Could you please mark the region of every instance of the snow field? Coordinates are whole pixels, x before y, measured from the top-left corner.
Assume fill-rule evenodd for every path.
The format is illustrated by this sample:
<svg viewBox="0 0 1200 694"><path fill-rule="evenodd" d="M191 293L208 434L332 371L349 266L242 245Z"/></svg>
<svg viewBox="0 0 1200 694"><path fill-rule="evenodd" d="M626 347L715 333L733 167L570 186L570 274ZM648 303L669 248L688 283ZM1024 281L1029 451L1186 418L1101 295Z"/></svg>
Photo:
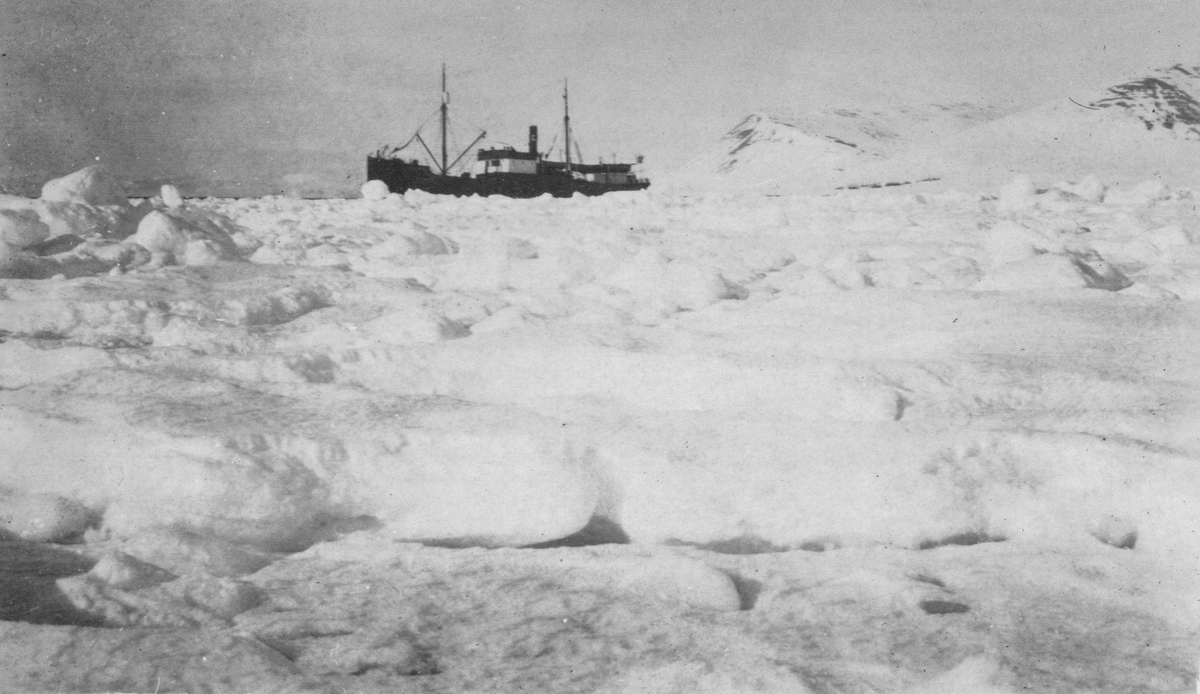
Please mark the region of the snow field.
<svg viewBox="0 0 1200 694"><path fill-rule="evenodd" d="M988 201L948 196L945 209L926 214L937 203L903 197L904 223L863 206L838 211L835 200L775 200L739 215L746 201L678 200L656 205L646 193L571 201L563 213L546 220L547 201L441 200L420 194L359 202L219 201L219 211L252 225L257 207L293 208L297 223L290 234L279 225L254 239L265 247L334 247L349 258L346 268L383 260L416 276L418 298L370 319L316 326L309 334L273 336L277 344L324 346L326 354L304 358L326 364L334 380L402 395L443 395L476 402L516 404L550 416L573 401L601 401L615 412L746 412L811 422L896 422L935 409L933 393L918 397L869 362L904 346L885 343L862 361L837 358L846 348L862 350L861 332L885 328L887 319L836 334L840 321L816 321L816 331L804 327L813 281L797 285L785 276L822 277L824 291L964 288L1026 292L1039 289L1125 289L1131 282L1082 240L1080 215L1104 216L1081 197L1073 227L1059 228L1050 214L1023 220L1017 212L1047 203L1027 179L1002 190L995 209L1006 217L988 225ZM169 305L117 301L11 302L4 329L19 334L86 335L91 326L126 327L122 336L177 349L212 340L204 323L239 326L282 324L331 304L355 282L340 277L336 289L323 281L224 301L218 310L186 300ZM807 522L785 514L773 524L796 530L766 538L786 546L833 534L912 544L938 531L901 529L891 520L880 520L875 529ZM716 482L697 507L679 515L669 532L647 520L631 521L636 537L712 542L737 529L773 525L769 520L736 516L704 532L682 532L686 517L716 523L716 515L699 511L713 504L723 485ZM185 255L188 242L163 211L146 214L132 239L153 253ZM896 467L887 457L869 465L869 450L849 480L820 473L830 487L877 499L853 476ZM1190 245L1191 237L1178 221L1126 242L1170 249ZM106 361L106 351L64 347L57 367L22 372L69 371ZM767 470L773 460L791 469L789 454L836 472L837 467L782 443L747 468ZM956 356L953 344L927 333L905 337L923 358ZM946 243L933 236L957 214L984 228ZM893 481L879 485L919 507L932 508L913 487ZM20 341L3 346L14 360L34 361L45 352ZM756 430L751 420L736 429L755 432L732 448L763 439L786 440L788 435ZM644 490L645 464L621 466L631 478L620 487ZM355 242L346 221L375 220L375 233ZM1134 197L1144 217L1166 193L1159 189ZM469 525L438 534L427 523L414 539L473 534ZM763 358L761 351L787 341L791 357ZM434 299L460 294L458 316ZM913 453L913 467L928 466L938 452ZM940 416L974 416L955 408L942 401ZM304 240L308 229L326 239L320 246ZM848 437L833 435L832 451L842 451ZM1111 244L1131 235L1124 229L1103 239ZM594 460L623 459L600 448ZM894 301L871 296L870 301L895 310ZM871 235L876 244L853 244L855 236ZM838 517L817 506L813 519ZM819 486L815 498L840 498ZM399 224L398 234L386 235L387 224ZM904 434L890 431L877 439L893 439ZM885 525L900 535L880 534Z"/></svg>
<svg viewBox="0 0 1200 694"><path fill-rule="evenodd" d="M114 201L94 170L55 184L41 200L0 199L5 256L0 287L0 514L6 533L38 542L80 541L107 559L67 584L72 603L112 624L215 625L249 615L273 589L255 577L295 561L363 561L373 552L432 558L415 543L467 552L558 542L605 522L647 555L571 561L564 550L545 550L579 588L725 612L753 603L745 567L712 568L724 552L765 552L761 557L922 555L921 550L1069 554L1087 563L1120 553L1160 580L1151 613L1191 613L1200 547L1196 480L1199 359L1188 348L1199 330L1200 230L1193 191L1154 184L1108 190L1096 178L1042 188L1022 179L993 195L663 196L645 192L565 200L447 199L416 192L341 200L250 199ZM611 691L825 691L736 648L714 669L667 661L621 672ZM945 687L1022 683L1021 667L993 655L958 650L933 664ZM362 662L301 655L338 672L391 658L425 668L419 647L381 635L354 642ZM829 681L917 686L916 664L882 674L830 665ZM936 612L912 592L904 613L919 621ZM901 576L891 586L904 595L923 582Z"/></svg>

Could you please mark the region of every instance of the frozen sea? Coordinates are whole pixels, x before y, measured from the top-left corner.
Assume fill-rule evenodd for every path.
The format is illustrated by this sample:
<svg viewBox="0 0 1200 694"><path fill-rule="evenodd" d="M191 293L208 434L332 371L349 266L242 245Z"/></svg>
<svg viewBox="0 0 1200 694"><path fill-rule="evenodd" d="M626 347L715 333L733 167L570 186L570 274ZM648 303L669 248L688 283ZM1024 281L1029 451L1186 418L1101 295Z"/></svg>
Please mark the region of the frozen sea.
<svg viewBox="0 0 1200 694"><path fill-rule="evenodd" d="M985 192L866 190L819 196L651 191L569 199L450 198L365 188L362 200L183 199L169 186L158 198L129 200L99 168L47 183L40 199L0 196L0 652L0 687L6 691L814 693L1193 692L1200 635L1200 190L1162 185L1017 180Z"/></svg>

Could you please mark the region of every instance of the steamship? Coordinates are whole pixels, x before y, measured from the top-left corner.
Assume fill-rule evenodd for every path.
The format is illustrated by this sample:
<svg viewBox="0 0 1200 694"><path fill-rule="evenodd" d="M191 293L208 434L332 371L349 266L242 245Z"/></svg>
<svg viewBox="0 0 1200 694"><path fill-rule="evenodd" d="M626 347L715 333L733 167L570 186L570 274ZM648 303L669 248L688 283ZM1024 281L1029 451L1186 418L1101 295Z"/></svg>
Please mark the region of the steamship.
<svg viewBox="0 0 1200 694"><path fill-rule="evenodd" d="M549 194L555 197L569 197L577 193L592 196L617 191L634 191L647 188L651 182L637 176L631 163L604 163L588 164L571 159L571 133L567 85L564 81L564 155L561 161L548 160L538 149L538 127L529 125L528 148L525 152L511 147L479 149L470 170L455 175L450 172L487 133L482 133L455 158L450 161L447 142L449 96L446 87L446 72L442 67L442 102L440 108L440 157L436 156L421 135L420 128L403 147L383 147L367 158L367 180L382 180L391 192L402 193L410 189L419 189L435 194L460 196L481 195L500 195L517 198L529 198ZM416 142L423 148L431 165L414 158L404 159L403 152Z"/></svg>

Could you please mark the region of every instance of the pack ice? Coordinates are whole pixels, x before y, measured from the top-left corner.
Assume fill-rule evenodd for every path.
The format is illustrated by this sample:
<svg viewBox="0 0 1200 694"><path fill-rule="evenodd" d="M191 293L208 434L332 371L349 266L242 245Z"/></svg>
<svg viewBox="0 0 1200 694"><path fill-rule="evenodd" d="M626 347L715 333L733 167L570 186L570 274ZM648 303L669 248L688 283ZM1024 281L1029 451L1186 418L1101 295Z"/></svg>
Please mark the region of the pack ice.
<svg viewBox="0 0 1200 694"><path fill-rule="evenodd" d="M0 510L7 591L0 627L0 681L10 690L790 692L1183 692L1195 686L1200 509L1200 352L1200 230L1195 191L1154 182L1109 189L1096 177L1061 183L1023 178L985 194L848 192L823 197L636 193L567 199L450 198L365 187L362 200L185 199L169 186L157 198L130 200L103 169L92 167L46 184L39 199L0 197Z"/></svg>

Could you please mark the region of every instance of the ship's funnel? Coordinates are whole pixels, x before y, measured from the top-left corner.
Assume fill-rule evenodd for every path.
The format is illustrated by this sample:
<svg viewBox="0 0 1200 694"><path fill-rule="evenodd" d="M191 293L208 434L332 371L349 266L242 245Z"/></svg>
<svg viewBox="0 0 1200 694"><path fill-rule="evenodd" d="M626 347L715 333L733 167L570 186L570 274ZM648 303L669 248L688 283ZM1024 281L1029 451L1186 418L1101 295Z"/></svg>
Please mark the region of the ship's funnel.
<svg viewBox="0 0 1200 694"><path fill-rule="evenodd" d="M529 154L537 156L538 152L538 129L536 125L531 125L529 128L529 135L528 148Z"/></svg>

